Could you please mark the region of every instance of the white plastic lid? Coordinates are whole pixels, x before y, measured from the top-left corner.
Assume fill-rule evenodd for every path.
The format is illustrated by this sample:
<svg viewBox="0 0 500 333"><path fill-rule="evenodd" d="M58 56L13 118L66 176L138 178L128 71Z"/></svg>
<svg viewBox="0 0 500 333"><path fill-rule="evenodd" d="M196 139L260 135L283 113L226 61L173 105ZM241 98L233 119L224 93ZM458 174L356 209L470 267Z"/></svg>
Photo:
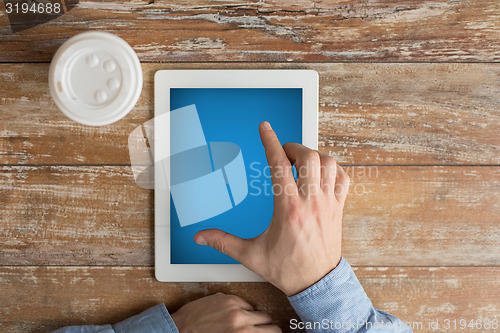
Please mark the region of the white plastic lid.
<svg viewBox="0 0 500 333"><path fill-rule="evenodd" d="M98 126L110 124L124 117L135 105L140 95L142 87L142 72L139 60L133 49L122 38L106 32L84 32L69 39L59 48L52 60L49 73L49 80L50 94L61 111L72 120L87 125Z"/></svg>

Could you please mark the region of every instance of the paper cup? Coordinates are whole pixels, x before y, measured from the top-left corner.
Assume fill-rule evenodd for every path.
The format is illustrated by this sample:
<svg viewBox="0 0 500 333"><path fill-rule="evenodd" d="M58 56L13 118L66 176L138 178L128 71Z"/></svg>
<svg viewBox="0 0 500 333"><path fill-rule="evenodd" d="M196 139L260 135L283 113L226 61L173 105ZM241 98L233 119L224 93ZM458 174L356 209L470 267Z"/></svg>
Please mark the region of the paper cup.
<svg viewBox="0 0 500 333"><path fill-rule="evenodd" d="M85 125L98 126L107 125L115 122L127 115L136 103L140 95L142 87L142 72L139 60L133 49L122 39L112 34L104 32L84 32L69 39L59 48L52 60L49 73L49 83L50 93L57 106L66 116L75 121Z"/></svg>

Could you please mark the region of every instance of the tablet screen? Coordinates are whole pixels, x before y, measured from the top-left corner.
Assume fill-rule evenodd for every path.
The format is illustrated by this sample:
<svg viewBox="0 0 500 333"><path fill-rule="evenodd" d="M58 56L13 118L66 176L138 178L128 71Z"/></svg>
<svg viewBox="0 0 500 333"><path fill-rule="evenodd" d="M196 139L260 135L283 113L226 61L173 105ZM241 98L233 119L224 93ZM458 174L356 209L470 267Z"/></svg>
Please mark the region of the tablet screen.
<svg viewBox="0 0 500 333"><path fill-rule="evenodd" d="M181 226L172 195L170 205L171 264L239 264L235 260L210 247L196 244L193 239L198 231L210 228L217 228L243 238L251 238L257 236L266 230L271 220L273 212L273 196L271 179L264 149L261 142L258 129L260 123L265 120L270 122L282 144L286 142L302 143L302 121L303 105L301 88L170 88L170 109L173 110L195 104L206 142L228 142L237 145L240 149L245 172L242 181L246 182L247 193L239 203L234 193L228 188L231 199L231 207L220 214L188 225ZM204 208L194 203L189 209L195 211Z"/></svg>

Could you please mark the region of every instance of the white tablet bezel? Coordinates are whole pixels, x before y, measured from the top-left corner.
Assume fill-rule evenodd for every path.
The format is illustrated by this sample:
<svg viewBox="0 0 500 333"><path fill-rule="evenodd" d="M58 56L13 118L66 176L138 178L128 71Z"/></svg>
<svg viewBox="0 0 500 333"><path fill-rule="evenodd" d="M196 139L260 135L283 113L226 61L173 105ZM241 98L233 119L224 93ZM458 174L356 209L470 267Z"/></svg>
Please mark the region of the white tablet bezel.
<svg viewBox="0 0 500 333"><path fill-rule="evenodd" d="M155 119L160 116L170 111L170 88L301 88L303 93L302 141L304 145L312 149L318 149L318 75L316 71L310 70L160 70L155 73L154 93L155 103ZM165 181L165 174L169 175L169 163L163 163L163 171L155 162L155 273L156 279L162 282L256 282L265 281L260 276L240 264L170 264L170 193ZM159 122L155 121L154 139L155 147L154 151L155 161L169 155L169 131L159 130L156 127Z"/></svg>

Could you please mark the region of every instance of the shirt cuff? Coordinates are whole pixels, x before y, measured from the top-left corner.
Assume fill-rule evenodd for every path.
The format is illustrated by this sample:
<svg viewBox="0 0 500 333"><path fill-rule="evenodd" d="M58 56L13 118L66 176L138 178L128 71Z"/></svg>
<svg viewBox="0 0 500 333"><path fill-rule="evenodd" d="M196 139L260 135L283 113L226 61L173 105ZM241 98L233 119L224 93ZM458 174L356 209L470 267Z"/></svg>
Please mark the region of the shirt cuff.
<svg viewBox="0 0 500 333"><path fill-rule="evenodd" d="M351 267L345 259L341 258L339 265L319 281L307 289L299 293L287 298L303 322L315 323L319 324L327 322L336 326L343 325L352 327L361 321L365 321L373 308L372 304Z"/></svg>
<svg viewBox="0 0 500 333"><path fill-rule="evenodd" d="M147 310L139 314L129 318L112 326L116 333L139 333L143 332L154 333L180 333L176 327L174 322L163 303L162 303Z"/></svg>

